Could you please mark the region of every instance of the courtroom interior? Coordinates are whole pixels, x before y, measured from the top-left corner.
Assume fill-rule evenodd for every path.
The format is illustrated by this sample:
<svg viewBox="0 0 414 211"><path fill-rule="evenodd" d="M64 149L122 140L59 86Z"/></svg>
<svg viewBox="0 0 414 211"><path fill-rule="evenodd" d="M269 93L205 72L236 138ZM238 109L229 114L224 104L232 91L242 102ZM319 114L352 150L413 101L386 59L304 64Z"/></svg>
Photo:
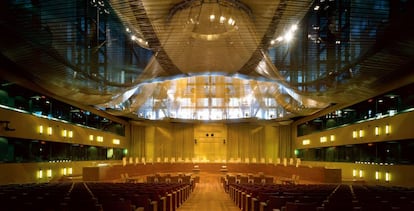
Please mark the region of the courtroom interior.
<svg viewBox="0 0 414 211"><path fill-rule="evenodd" d="M414 6L411 0L71 0L2 0L0 7L0 210L45 210L189 211L193 210L252 211L299 211L414 210Z"/></svg>

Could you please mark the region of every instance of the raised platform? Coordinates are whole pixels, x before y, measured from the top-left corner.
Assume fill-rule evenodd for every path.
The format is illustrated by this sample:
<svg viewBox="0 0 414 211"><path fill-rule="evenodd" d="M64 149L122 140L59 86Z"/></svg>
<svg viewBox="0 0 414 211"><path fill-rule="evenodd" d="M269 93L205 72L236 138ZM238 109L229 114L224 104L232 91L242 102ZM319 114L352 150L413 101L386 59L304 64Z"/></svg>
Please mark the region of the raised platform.
<svg viewBox="0 0 414 211"><path fill-rule="evenodd" d="M311 181L322 183L339 183L342 181L341 176L341 169L329 169L321 167L297 166L290 166L256 163L258 164L228 163L167 163L156 163L152 164L141 164L117 165L97 167L83 167L83 181L97 181L114 180L119 179L121 174L127 174L133 177L158 173L179 172L194 172L194 169L197 169L197 173L199 172L219 174L223 172L222 166L225 165L228 172L232 172L253 173L262 172L266 175L277 177L283 177L288 178L294 175L298 175L301 179Z"/></svg>

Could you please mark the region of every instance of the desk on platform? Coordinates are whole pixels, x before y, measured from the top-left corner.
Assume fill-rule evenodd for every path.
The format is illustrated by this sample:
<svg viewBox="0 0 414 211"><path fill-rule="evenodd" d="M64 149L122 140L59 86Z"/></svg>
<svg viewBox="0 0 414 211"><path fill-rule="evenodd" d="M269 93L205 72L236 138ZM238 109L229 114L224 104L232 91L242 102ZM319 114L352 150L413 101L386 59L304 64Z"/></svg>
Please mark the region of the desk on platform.
<svg viewBox="0 0 414 211"><path fill-rule="evenodd" d="M158 173L181 172L191 172L196 173L201 172L221 174L226 171L229 172L252 173L263 172L263 174L270 176L289 178L293 175L299 175L301 180L305 180L324 183L339 183L342 181L341 174L341 169L328 169L323 167L293 166L287 165L289 166L260 163L253 163L249 164L245 163L156 163L150 164L130 164L125 166L119 165L96 167L83 167L83 177L84 181L98 181L119 179L121 174L127 173L132 177L133 177ZM224 169L222 168L223 164L227 167Z"/></svg>

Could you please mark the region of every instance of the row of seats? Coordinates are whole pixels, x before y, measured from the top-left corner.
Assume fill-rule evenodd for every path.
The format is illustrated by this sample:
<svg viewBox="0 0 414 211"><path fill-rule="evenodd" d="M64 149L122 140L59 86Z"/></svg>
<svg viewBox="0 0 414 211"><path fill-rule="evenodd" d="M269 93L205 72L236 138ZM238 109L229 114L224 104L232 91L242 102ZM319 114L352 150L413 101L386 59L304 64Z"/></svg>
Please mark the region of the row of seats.
<svg viewBox="0 0 414 211"><path fill-rule="evenodd" d="M86 183L83 182L73 183L65 182L61 183L21 184L0 186L0 205L7 210L14 211L32 210L47 211L77 211L81 210L100 211L112 210L123 211L140 211L144 210L159 211L175 211L189 196L192 191L189 183L172 183L168 184L164 183L153 184L143 183L107 183L103 182L95 183L90 182Z"/></svg>
<svg viewBox="0 0 414 211"><path fill-rule="evenodd" d="M228 173L224 176L221 177L221 181L226 192L228 192L231 184L263 184L261 185L270 184L274 184L276 179L272 176L268 176L263 174L263 172L259 172L258 174L250 174L252 173L246 174L240 173L234 174ZM285 184L297 184L299 180L299 176L293 175L292 178L280 178L280 181Z"/></svg>
<svg viewBox="0 0 414 211"><path fill-rule="evenodd" d="M330 184L309 184L293 185L271 184L239 184L235 183L230 185L228 193L237 206L244 211L273 211L278 210L295 211L299 210L312 211L347 211L374 210L378 211L387 210L404 210L402 211L414 210L414 189L378 186Z"/></svg>
<svg viewBox="0 0 414 211"><path fill-rule="evenodd" d="M329 186L309 185L296 185L274 184L259 185L253 184L232 184L229 189L229 194L233 201L243 210L272 210L277 209L281 210L286 204L288 202L305 203L312 203L316 208L316 203L320 202L325 199L330 192L332 192L335 187L334 185Z"/></svg>
<svg viewBox="0 0 414 211"><path fill-rule="evenodd" d="M187 199L192 191L189 183L159 183L155 184L143 183L136 183L132 184L124 183L88 183L88 186L97 198L106 201L124 201L126 200L131 202L137 208L141 208L141 210L147 210L174 211ZM113 207L106 210L121 210Z"/></svg>

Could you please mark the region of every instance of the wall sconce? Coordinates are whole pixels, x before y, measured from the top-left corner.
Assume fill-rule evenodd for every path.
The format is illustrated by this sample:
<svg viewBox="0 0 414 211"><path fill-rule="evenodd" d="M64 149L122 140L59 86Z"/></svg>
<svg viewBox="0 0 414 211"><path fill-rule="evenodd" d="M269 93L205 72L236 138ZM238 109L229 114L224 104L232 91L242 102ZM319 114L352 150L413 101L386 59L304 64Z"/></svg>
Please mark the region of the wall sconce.
<svg viewBox="0 0 414 211"><path fill-rule="evenodd" d="M73 138L73 131L69 131L68 133L68 137L71 138Z"/></svg>
<svg viewBox="0 0 414 211"><path fill-rule="evenodd" d="M359 132L359 136L361 139L364 135L364 130L360 129Z"/></svg>
<svg viewBox="0 0 414 211"><path fill-rule="evenodd" d="M327 140L326 136L322 136L321 138L320 136L320 143L325 143Z"/></svg>
<svg viewBox="0 0 414 211"><path fill-rule="evenodd" d="M352 136L354 139L357 138L357 131L355 129L352 134Z"/></svg>
<svg viewBox="0 0 414 211"><path fill-rule="evenodd" d="M44 130L43 125L39 125L38 130L39 134L43 134Z"/></svg>
<svg viewBox="0 0 414 211"><path fill-rule="evenodd" d="M113 139L113 144L118 145L120 144L120 140L118 139Z"/></svg>
<svg viewBox="0 0 414 211"><path fill-rule="evenodd" d="M385 134L389 135L391 132L391 127L388 123L385 127Z"/></svg>
<svg viewBox="0 0 414 211"><path fill-rule="evenodd" d="M53 134L53 130L51 126L50 125L47 129L47 133L48 135L52 135Z"/></svg>
<svg viewBox="0 0 414 211"><path fill-rule="evenodd" d="M67 175L67 168L63 168L62 171L62 175L65 176Z"/></svg>
<svg viewBox="0 0 414 211"><path fill-rule="evenodd" d="M95 137L97 138L97 142L103 142L103 138L104 137L100 136Z"/></svg>
<svg viewBox="0 0 414 211"><path fill-rule="evenodd" d="M355 169L353 169L352 173L353 177L356 177L357 175L357 170Z"/></svg>
<svg viewBox="0 0 414 211"><path fill-rule="evenodd" d="M385 181L388 182L391 180L391 174L388 172L386 172L385 175Z"/></svg>
<svg viewBox="0 0 414 211"><path fill-rule="evenodd" d="M377 171L375 173L375 179L378 181L380 178L380 173L381 172Z"/></svg>
<svg viewBox="0 0 414 211"><path fill-rule="evenodd" d="M331 142L335 141L335 135L330 135L330 140Z"/></svg>
<svg viewBox="0 0 414 211"><path fill-rule="evenodd" d="M70 166L68 169L68 175L72 175L73 171L73 170Z"/></svg>
<svg viewBox="0 0 414 211"><path fill-rule="evenodd" d="M62 137L67 137L67 130L65 129L63 130L62 131Z"/></svg>
<svg viewBox="0 0 414 211"><path fill-rule="evenodd" d="M43 170L41 169L40 168L37 172L37 177L38 179L42 179L43 177Z"/></svg>
<svg viewBox="0 0 414 211"><path fill-rule="evenodd" d="M310 144L310 140L308 139L304 140L302 142L303 145L309 145Z"/></svg>
<svg viewBox="0 0 414 211"><path fill-rule="evenodd" d="M47 171L47 177L50 178L52 177L52 171L53 170L49 169Z"/></svg>
<svg viewBox="0 0 414 211"><path fill-rule="evenodd" d="M375 135L378 136L380 135L380 130L378 126L376 126L375 129Z"/></svg>
<svg viewBox="0 0 414 211"><path fill-rule="evenodd" d="M93 135L89 135L89 141L93 141L94 140L94 136Z"/></svg>
<svg viewBox="0 0 414 211"><path fill-rule="evenodd" d="M362 178L363 176L363 170L359 170L359 177Z"/></svg>

